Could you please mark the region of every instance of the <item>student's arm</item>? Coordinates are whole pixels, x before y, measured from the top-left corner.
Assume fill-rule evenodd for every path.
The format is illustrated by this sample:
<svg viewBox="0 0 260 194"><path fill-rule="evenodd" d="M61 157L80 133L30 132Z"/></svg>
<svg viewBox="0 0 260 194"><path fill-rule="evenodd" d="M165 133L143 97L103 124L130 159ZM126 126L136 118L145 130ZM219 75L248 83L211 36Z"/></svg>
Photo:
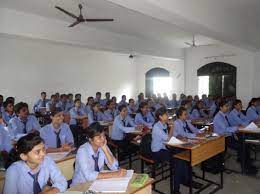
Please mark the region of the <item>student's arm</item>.
<svg viewBox="0 0 260 194"><path fill-rule="evenodd" d="M105 162L111 171L112 170L118 170L118 162L114 157L107 145L107 140L104 141L106 141L103 147L102 148L103 151L106 157L105 158Z"/></svg>
<svg viewBox="0 0 260 194"><path fill-rule="evenodd" d="M176 137L180 137L178 136L189 138L195 138L196 136L196 134L190 133L186 133L183 128L183 127L180 122L174 122L174 130L173 135Z"/></svg>
<svg viewBox="0 0 260 194"><path fill-rule="evenodd" d="M234 126L236 127L230 127L226 126L225 122L220 118L216 116L215 117L213 121L214 129L214 131L217 133L221 135L230 135L232 133L236 132L238 129L238 127Z"/></svg>
<svg viewBox="0 0 260 194"><path fill-rule="evenodd" d="M152 124L154 123L151 123L145 122L141 114L139 112L137 115L136 113L135 119L135 123L138 125L144 125L151 129L152 128Z"/></svg>
<svg viewBox="0 0 260 194"><path fill-rule="evenodd" d="M74 140L73 135L71 131L71 130L67 124L66 125L66 135L65 140L66 144L70 145L74 145Z"/></svg>
<svg viewBox="0 0 260 194"><path fill-rule="evenodd" d="M134 127L125 127L121 121L117 120L117 128L118 128L125 133L129 133L130 132L135 131L136 128Z"/></svg>
<svg viewBox="0 0 260 194"><path fill-rule="evenodd" d="M17 188L17 184L20 184L17 181L17 176L20 174L18 174L16 169L14 169L11 165L7 170L5 174L5 182L4 187L3 194L10 194L14 193L14 194L18 193Z"/></svg>
<svg viewBox="0 0 260 194"><path fill-rule="evenodd" d="M39 131L40 131L41 127L36 117L32 115L30 116L32 116L33 124L33 129Z"/></svg>
<svg viewBox="0 0 260 194"><path fill-rule="evenodd" d="M200 133L200 130L193 125L192 125L190 121L187 121L187 123L193 134L194 133L195 134Z"/></svg>
<svg viewBox="0 0 260 194"><path fill-rule="evenodd" d="M65 177L64 177L59 169L56 165L54 161L50 158L48 158L48 164L50 175L50 180L51 178L53 192L56 191L60 192L64 192L66 191L68 184L67 186L67 181Z"/></svg>

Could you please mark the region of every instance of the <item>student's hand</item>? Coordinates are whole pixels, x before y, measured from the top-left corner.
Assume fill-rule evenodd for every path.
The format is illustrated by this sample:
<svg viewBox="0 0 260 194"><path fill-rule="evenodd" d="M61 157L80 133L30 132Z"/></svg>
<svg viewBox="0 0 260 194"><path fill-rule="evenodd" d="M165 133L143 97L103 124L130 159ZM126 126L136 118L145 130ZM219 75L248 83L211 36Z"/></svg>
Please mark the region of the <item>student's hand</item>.
<svg viewBox="0 0 260 194"><path fill-rule="evenodd" d="M143 125L137 125L136 128L136 130L141 131L143 130Z"/></svg>
<svg viewBox="0 0 260 194"><path fill-rule="evenodd" d="M101 148L104 152L107 148L107 139L105 139L104 142L103 146Z"/></svg>
<svg viewBox="0 0 260 194"><path fill-rule="evenodd" d="M124 177L126 175L127 171L126 169L119 169L119 170L115 172L117 172L116 176L117 174L117 177Z"/></svg>
<svg viewBox="0 0 260 194"><path fill-rule="evenodd" d="M198 133L197 132L196 137L200 137L200 138L205 136L205 134L203 133Z"/></svg>
<svg viewBox="0 0 260 194"><path fill-rule="evenodd" d="M31 129L33 130L29 133L32 133L36 135L40 135L40 132L38 130L34 129Z"/></svg>
<svg viewBox="0 0 260 194"><path fill-rule="evenodd" d="M62 144L61 151L68 151L68 152L72 150L72 149L71 145L67 144L64 144L63 146Z"/></svg>
<svg viewBox="0 0 260 194"><path fill-rule="evenodd" d="M244 129L246 127L242 125L240 125L239 124L238 129Z"/></svg>

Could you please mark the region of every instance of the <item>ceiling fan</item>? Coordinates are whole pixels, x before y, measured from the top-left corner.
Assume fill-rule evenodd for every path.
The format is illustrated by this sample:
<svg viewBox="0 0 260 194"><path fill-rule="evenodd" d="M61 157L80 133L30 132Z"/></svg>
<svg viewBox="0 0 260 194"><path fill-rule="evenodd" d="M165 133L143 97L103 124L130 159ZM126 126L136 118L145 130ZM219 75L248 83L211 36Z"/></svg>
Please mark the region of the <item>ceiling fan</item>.
<svg viewBox="0 0 260 194"><path fill-rule="evenodd" d="M68 11L67 11L62 8L58 6L55 6L55 8L59 10L73 18L77 20L72 24L67 27L73 27L78 24L85 22L103 22L114 21L114 19L94 19L84 18L82 14L82 9L83 7L80 3L78 6L80 11L79 16L77 16L73 14Z"/></svg>
<svg viewBox="0 0 260 194"><path fill-rule="evenodd" d="M185 44L191 47L205 46L210 46L215 44L209 44L201 45L197 45L195 39L195 35L193 35L192 38L192 42L184 42Z"/></svg>

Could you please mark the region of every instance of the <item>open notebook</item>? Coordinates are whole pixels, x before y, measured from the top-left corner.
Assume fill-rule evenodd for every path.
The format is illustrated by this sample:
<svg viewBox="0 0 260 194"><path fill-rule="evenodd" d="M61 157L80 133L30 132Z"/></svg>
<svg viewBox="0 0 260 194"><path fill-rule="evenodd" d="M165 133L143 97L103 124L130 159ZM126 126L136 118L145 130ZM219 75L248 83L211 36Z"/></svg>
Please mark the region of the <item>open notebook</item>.
<svg viewBox="0 0 260 194"><path fill-rule="evenodd" d="M62 159L66 157L70 152L60 152L56 153L48 153L47 156L48 156L54 160L55 161L61 160Z"/></svg>
<svg viewBox="0 0 260 194"><path fill-rule="evenodd" d="M244 130L253 131L260 132L260 128L258 128L258 126L253 122L251 122L248 126L243 129Z"/></svg>
<svg viewBox="0 0 260 194"><path fill-rule="evenodd" d="M98 192L109 193L123 193L127 191L128 184L132 177L134 172L133 170L127 170L127 173L125 177L117 178L104 179L96 180L93 182L89 189L90 190Z"/></svg>

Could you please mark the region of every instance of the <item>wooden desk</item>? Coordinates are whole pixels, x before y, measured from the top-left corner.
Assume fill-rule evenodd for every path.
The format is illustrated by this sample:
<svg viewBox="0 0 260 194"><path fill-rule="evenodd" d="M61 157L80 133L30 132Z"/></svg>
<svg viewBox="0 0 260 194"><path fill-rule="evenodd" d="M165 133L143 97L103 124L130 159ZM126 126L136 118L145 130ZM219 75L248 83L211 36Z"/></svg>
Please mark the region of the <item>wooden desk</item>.
<svg viewBox="0 0 260 194"><path fill-rule="evenodd" d="M112 122L100 122L100 125L104 127L106 129L107 129L108 134L106 134L110 137L111 137L113 124L113 120Z"/></svg>
<svg viewBox="0 0 260 194"><path fill-rule="evenodd" d="M223 136L219 136L221 137L217 137L203 140L202 142L195 144L197 143L191 144L177 145L165 144L169 147L176 148L183 150L183 151L175 155L174 156L174 157L188 162L190 167L190 177L191 175L190 192L191 194L193 193L192 188L192 167L199 164L216 155L225 151L225 137ZM223 175L221 172L221 184L215 184L220 188L224 187L223 186ZM204 178L203 176L203 180L208 181Z"/></svg>
<svg viewBox="0 0 260 194"><path fill-rule="evenodd" d="M245 149L246 143L246 136L248 135L255 136L259 136L260 138L260 130L246 130L242 129L240 130L239 131L240 135L241 133L242 149L242 174L246 173L245 172L246 155L246 147Z"/></svg>
<svg viewBox="0 0 260 194"><path fill-rule="evenodd" d="M122 194L152 194L152 184L154 180L151 178L149 178L145 184L141 187L137 188L133 187L130 185L134 178L135 178L136 174L134 174L132 179L130 181L127 190L128 191ZM85 184L76 185L70 188L68 191L85 191L90 187L91 183L92 182L89 182ZM117 194L115 193L109 193L112 194ZM102 194L104 193L99 193Z"/></svg>
<svg viewBox="0 0 260 194"><path fill-rule="evenodd" d="M194 120L196 121L192 121L191 124L196 126L200 126L204 127L205 126L210 126L214 124L209 120Z"/></svg>
<svg viewBox="0 0 260 194"><path fill-rule="evenodd" d="M67 180L73 179L72 178L74 171L73 165L75 160L75 155L71 155L67 157L66 157L63 159L56 161L55 162L60 170ZM4 171L0 171L0 194L2 193L4 184L5 177L5 173Z"/></svg>

